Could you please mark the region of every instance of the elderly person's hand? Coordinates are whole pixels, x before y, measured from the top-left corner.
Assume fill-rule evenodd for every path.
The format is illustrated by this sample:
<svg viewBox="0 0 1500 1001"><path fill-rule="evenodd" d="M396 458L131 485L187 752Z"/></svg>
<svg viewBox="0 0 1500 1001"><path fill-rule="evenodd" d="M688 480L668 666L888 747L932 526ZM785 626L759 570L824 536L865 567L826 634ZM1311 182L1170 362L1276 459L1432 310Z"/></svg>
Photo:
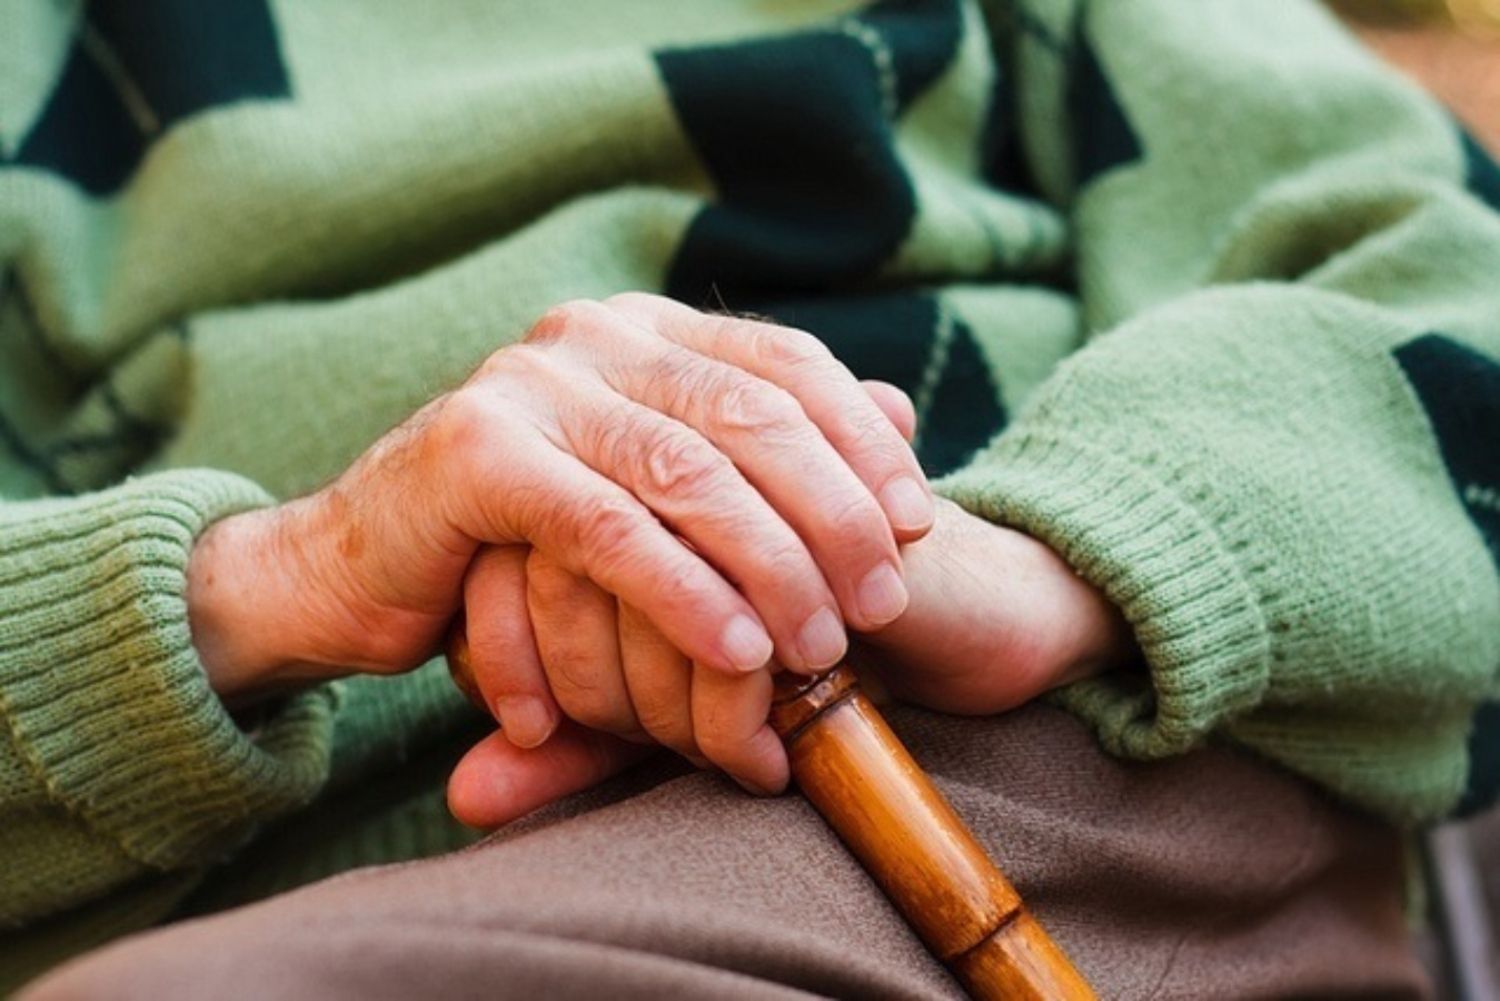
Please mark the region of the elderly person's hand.
<svg viewBox="0 0 1500 1001"><path fill-rule="evenodd" d="M812 336L768 324L708 315L650 295L561 305L541 318L522 343L498 351L460 388L437 399L375 444L330 486L305 499L219 521L198 542L189 569L188 600L194 640L215 689L229 702L349 672L407 670L433 655L462 599L466 572L481 546L527 546L543 572L567 579L569 591L618 597L672 646L717 678L763 678L769 658L803 672L834 663L845 651L844 624L871 630L896 619L908 602L897 545L926 533L934 516L931 497L910 448L869 394Z"/></svg>
<svg viewBox="0 0 1500 1001"><path fill-rule="evenodd" d="M642 611L567 568L548 552L523 546L484 547L471 564L465 583L466 659L473 676L460 679L474 701L496 716L510 745L528 750L542 745L566 717L591 729L645 744L659 743L702 765L722 768L748 789L758 792L778 792L787 781L787 762L780 742L766 725L772 688L769 673L729 674L692 661ZM870 382L863 387L903 439L909 440L916 420L910 399L892 385ZM625 305L642 309L647 323L662 306L656 300L641 298Z"/></svg>
<svg viewBox="0 0 1500 1001"><path fill-rule="evenodd" d="M857 665L872 669L893 694L932 708L973 716L1004 711L1062 685L1111 668L1130 668L1139 658L1129 626L1101 591L1079 578L1053 550L1027 535L978 519L948 501L939 501L933 531L902 551L911 600L906 612L888 626L864 636ZM646 753L642 746L564 721L551 737L534 749L521 748L498 732L475 747L456 768L448 786L449 805L459 818L478 827L495 827L546 803L599 782ZM711 742L722 738L726 718L732 735L765 720L765 703L756 699L723 702L726 717L716 718L699 710L699 680L711 676L694 671L690 681L651 710L692 734L700 720L714 728ZM777 756L744 739L726 756L742 783L765 783ZM628 664L632 643L669 664L672 652L659 650L663 640L638 635L622 613L618 647ZM685 661L679 656L678 674L686 675ZM709 680L717 692L723 681Z"/></svg>

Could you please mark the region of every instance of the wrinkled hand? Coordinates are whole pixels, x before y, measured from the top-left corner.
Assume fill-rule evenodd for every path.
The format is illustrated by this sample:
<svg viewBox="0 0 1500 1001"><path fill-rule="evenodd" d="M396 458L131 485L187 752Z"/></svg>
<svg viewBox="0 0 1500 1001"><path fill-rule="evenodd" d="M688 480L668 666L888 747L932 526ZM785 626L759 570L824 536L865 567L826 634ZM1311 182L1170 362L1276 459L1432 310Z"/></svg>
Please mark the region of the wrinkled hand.
<svg viewBox="0 0 1500 1001"><path fill-rule="evenodd" d="M934 507L909 446L858 382L810 335L764 323L703 314L659 297L634 294L558 307L543 317L521 343L498 351L460 388L438 398L377 443L326 489L299 501L222 520L200 538L189 566L188 601L194 640L216 690L229 701L359 670L394 673L430 658L460 603L469 565L482 545L527 546L555 573L623 600L696 665L726 678L761 675L770 657L803 672L833 663L845 652L844 624L874 629L899 616L907 601L897 546L928 531Z"/></svg>
<svg viewBox="0 0 1500 1001"><path fill-rule="evenodd" d="M1130 666L1138 657L1130 627L1101 592L1077 576L1051 549L1027 535L975 518L949 502L939 501L933 530L920 541L902 548L911 600L906 612L888 626L864 635L858 665L872 669L893 694L928 707L961 714L989 714L1012 708L1052 689L1107 669ZM647 748L566 722L535 750L520 749L498 732L473 748L455 770L449 784L449 805L460 819L480 827L498 826L548 802L593 785L645 755ZM764 706L757 701L752 718L764 723Z"/></svg>
<svg viewBox="0 0 1500 1001"><path fill-rule="evenodd" d="M544 551L519 546L493 546L482 549L470 566L464 589L466 647L474 700L496 716L509 743L524 750L542 745L565 717L590 728L642 744L659 743L699 764L721 768L747 788L759 793L780 792L787 780L787 762L781 743L765 722L773 689L769 671L732 675L692 662L643 612L568 569ZM894 386L868 382L864 388L904 440L910 437L915 419L911 401ZM843 626L829 613L821 624L831 639L843 640Z"/></svg>

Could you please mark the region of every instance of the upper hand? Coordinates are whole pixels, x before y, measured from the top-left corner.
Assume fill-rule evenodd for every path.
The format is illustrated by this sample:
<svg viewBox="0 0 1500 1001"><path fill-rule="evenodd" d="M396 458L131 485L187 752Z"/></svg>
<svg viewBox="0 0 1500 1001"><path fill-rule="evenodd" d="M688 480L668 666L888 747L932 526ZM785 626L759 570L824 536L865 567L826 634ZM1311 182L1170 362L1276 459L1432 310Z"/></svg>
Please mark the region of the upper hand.
<svg viewBox="0 0 1500 1001"><path fill-rule="evenodd" d="M812 670L837 662L846 648L841 623L875 629L898 616L907 602L897 545L929 530L932 500L909 447L853 377L811 336L768 324L703 314L656 296L626 295L557 307L540 320L522 343L496 352L461 388L442 396L378 442L330 486L301 501L225 519L200 538L189 567L188 599L194 639L216 689L229 698L319 679L351 669L389 672L411 668L431 655L460 602L466 569L482 544L526 544L566 571L629 604L697 665L729 675L759 671L772 655L791 669Z"/></svg>
<svg viewBox="0 0 1500 1001"><path fill-rule="evenodd" d="M473 701L500 721L506 741L525 750L543 745L564 718L633 742L661 744L703 766L718 766L753 792L779 792L787 782L787 760L780 741L765 723L773 690L769 671L729 674L692 661L641 610L570 571L546 552L522 546L487 546L472 560L464 583L464 661L470 676L461 680ZM894 386L870 381L863 388L903 438L909 440L916 420L910 400ZM823 626L842 637L842 625L829 613Z"/></svg>

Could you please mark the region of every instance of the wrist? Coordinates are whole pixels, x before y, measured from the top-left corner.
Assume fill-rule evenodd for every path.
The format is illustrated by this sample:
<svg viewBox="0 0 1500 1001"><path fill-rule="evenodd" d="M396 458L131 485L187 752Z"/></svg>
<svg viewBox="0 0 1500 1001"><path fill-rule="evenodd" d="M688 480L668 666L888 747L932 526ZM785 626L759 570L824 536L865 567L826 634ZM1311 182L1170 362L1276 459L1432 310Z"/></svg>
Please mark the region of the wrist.
<svg viewBox="0 0 1500 1001"><path fill-rule="evenodd" d="M1058 563L1057 587L1059 596L1067 595L1060 603L1069 610L1065 618L1071 627L1057 656L1056 687L1113 669L1128 667L1141 662L1141 654L1132 628L1118 607L1098 588L1081 577L1049 548L1047 554Z"/></svg>
<svg viewBox="0 0 1500 1001"><path fill-rule="evenodd" d="M288 523L294 514L293 504L237 514L214 523L197 539L187 567L187 604L193 643L212 687L227 704L237 705L318 680L322 670L307 657L300 616L307 603L302 593L295 558L297 546L289 544Z"/></svg>
<svg viewBox="0 0 1500 1001"><path fill-rule="evenodd" d="M900 669L885 675L893 692L936 709L962 713L1002 712L1050 690L1138 659L1130 626L1102 591L1081 577L1049 547L1034 538L971 515L950 502L941 501L932 534L902 551L912 600L905 615L866 639Z"/></svg>

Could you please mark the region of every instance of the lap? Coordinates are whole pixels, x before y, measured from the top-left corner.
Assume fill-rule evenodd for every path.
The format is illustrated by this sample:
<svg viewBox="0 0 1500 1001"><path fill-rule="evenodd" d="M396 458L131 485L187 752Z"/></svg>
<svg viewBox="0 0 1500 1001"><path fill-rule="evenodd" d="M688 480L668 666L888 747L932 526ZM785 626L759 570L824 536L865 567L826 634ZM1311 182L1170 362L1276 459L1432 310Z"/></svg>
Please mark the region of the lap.
<svg viewBox="0 0 1500 1001"><path fill-rule="evenodd" d="M356 871L262 903L136 936L76 961L36 985L31 998L172 995L342 998L481 997L960 997L957 989L820 820L798 796L753 800L714 775L646 772L513 825L473 849L421 862ZM1303 783L1228 749L1209 749L1155 765L1123 763L1104 755L1081 725L1056 709L1034 705L1000 718L965 720L893 709L891 721L1103 998L1361 994L1418 997L1423 981L1405 938L1400 839L1383 825L1335 805Z"/></svg>

